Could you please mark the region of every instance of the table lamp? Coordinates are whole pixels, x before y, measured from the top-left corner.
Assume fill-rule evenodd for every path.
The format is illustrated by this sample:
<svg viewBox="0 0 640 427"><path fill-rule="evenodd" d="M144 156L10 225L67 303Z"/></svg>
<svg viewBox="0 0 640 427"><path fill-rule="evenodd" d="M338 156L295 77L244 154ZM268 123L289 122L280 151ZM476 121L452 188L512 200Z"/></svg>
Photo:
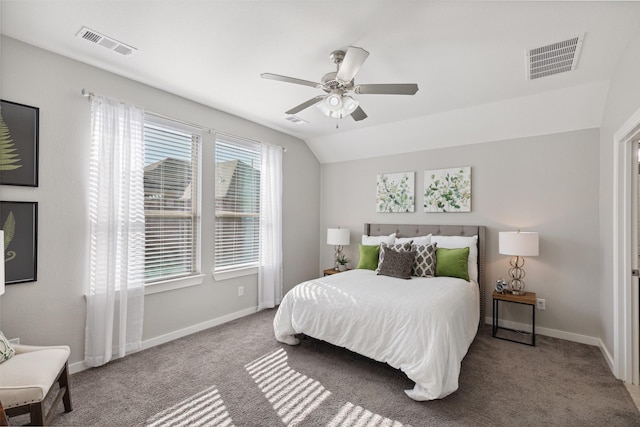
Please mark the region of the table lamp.
<svg viewBox="0 0 640 427"><path fill-rule="evenodd" d="M513 295L524 295L525 284L523 280L525 276L524 265L524 256L539 256L539 237L537 232L523 232L519 231L513 232L499 232L499 253L505 255L511 255L510 266L508 273L510 277L509 289Z"/></svg>
<svg viewBox="0 0 640 427"><path fill-rule="evenodd" d="M327 229L327 245L335 245L335 253L334 257L335 265L335 269L338 270L339 268L339 263L338 261L342 254L343 246L350 244L350 229L332 228Z"/></svg>

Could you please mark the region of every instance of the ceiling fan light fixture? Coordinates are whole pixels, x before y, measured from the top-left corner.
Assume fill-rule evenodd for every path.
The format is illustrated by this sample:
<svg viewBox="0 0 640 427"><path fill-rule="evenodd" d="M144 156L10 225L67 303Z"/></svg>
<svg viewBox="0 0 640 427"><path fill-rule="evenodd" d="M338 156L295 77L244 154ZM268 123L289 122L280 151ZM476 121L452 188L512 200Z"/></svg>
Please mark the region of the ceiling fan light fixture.
<svg viewBox="0 0 640 427"><path fill-rule="evenodd" d="M340 95L332 93L326 97L323 101L316 104L319 110L325 115L329 117L338 119L346 117L356 110L359 105L359 102L351 97L346 95Z"/></svg>
<svg viewBox="0 0 640 427"><path fill-rule="evenodd" d="M343 106L345 111L347 111L347 114L351 114L359 105L358 101L349 96L344 96L342 100Z"/></svg>
<svg viewBox="0 0 640 427"><path fill-rule="evenodd" d="M338 93L332 93L326 97L324 101L324 104L325 102L327 108L331 111L338 111L343 108L343 104L341 95Z"/></svg>

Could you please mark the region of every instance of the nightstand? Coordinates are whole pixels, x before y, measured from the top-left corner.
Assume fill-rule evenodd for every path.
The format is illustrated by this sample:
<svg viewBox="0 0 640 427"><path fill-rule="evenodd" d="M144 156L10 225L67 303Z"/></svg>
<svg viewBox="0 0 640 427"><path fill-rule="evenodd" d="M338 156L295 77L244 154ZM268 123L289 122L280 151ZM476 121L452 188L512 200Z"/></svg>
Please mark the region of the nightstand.
<svg viewBox="0 0 640 427"><path fill-rule="evenodd" d="M536 293L532 292L527 292L523 295L516 295L508 293L502 294L494 290L492 295L493 301L493 325L492 336L501 339L528 345L535 346L535 325ZM499 316L499 304L501 301L511 303L523 304L531 307L532 331L531 333L519 331L513 329L501 327L498 326ZM514 331L523 334L528 335L532 338L529 343L512 339L507 337L501 337L497 335L498 330L505 330Z"/></svg>
<svg viewBox="0 0 640 427"><path fill-rule="evenodd" d="M331 269L325 269L323 272L325 277L326 276L340 273L342 272L334 268L329 268Z"/></svg>

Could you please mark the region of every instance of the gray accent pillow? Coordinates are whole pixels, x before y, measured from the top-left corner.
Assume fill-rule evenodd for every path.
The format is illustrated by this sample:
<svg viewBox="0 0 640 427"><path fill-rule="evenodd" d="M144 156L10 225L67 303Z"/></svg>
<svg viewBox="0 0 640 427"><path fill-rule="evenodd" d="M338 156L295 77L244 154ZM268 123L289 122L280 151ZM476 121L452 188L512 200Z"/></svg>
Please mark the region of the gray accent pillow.
<svg viewBox="0 0 640 427"><path fill-rule="evenodd" d="M407 279L411 279L411 272L416 253L415 251L408 251L400 252L387 247L384 259L379 268L378 275L384 275L398 278Z"/></svg>
<svg viewBox="0 0 640 427"><path fill-rule="evenodd" d="M415 258L412 269L411 275L418 277L435 277L436 261L436 250L437 244L435 243L430 244L422 245L412 245L411 250L416 252Z"/></svg>
<svg viewBox="0 0 640 427"><path fill-rule="evenodd" d="M408 241L406 242L393 244L381 243L380 245L380 249L378 263L378 267L375 271L379 271L380 266L384 259L385 254L385 250L391 249L400 252L409 252L412 248L412 241Z"/></svg>

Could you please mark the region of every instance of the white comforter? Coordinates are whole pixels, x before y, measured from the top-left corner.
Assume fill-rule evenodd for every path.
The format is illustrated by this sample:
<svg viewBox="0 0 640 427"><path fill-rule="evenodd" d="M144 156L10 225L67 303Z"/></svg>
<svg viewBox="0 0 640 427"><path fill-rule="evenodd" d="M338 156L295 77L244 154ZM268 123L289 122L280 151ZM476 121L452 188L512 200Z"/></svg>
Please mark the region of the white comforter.
<svg viewBox="0 0 640 427"><path fill-rule="evenodd" d="M457 389L461 362L476 334L479 321L479 292L477 283L449 277L400 279L377 275L372 270L353 270L301 283L286 294L274 318L274 332L277 340L292 345L298 344L295 334L301 333L343 347L401 370L415 383L415 388L405 391L412 399L421 401L443 398Z"/></svg>

